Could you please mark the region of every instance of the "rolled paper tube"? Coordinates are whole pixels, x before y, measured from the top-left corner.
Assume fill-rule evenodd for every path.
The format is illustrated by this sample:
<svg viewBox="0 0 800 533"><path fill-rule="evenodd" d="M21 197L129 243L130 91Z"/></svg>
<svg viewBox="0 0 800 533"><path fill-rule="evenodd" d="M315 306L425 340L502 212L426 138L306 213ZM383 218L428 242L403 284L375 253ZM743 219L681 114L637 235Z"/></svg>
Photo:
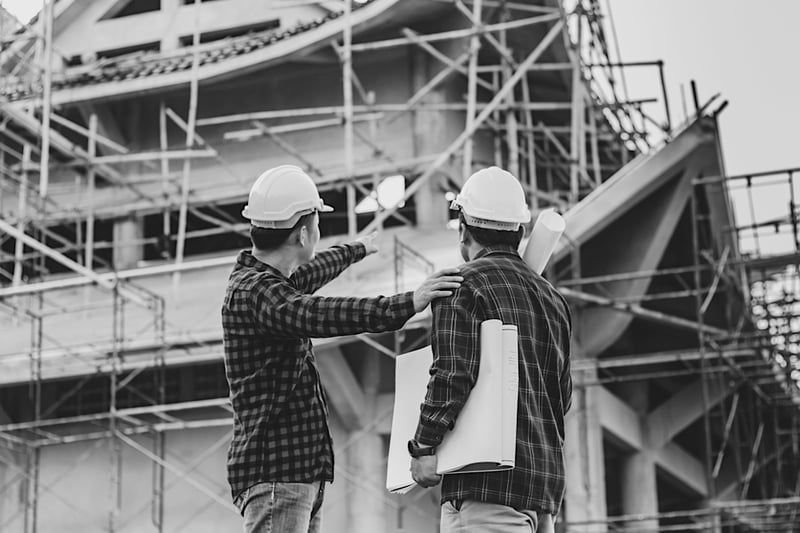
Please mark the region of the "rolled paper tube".
<svg viewBox="0 0 800 533"><path fill-rule="evenodd" d="M562 216L557 213L551 208L542 211L538 216L529 239L523 255L524 260L529 266L533 270L538 274L542 273L550 258L558 241L565 229L565 222Z"/></svg>

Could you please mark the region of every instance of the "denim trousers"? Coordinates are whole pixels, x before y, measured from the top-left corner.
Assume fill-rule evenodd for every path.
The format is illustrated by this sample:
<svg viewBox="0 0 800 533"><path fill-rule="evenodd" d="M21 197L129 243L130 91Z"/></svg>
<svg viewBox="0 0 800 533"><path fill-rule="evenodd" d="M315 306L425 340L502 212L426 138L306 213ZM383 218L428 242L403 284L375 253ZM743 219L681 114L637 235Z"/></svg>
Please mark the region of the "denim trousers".
<svg viewBox="0 0 800 533"><path fill-rule="evenodd" d="M317 481L312 483L266 482L256 484L246 490L236 499L235 504L239 509L244 519L244 533L319 533L321 525L324 482Z"/></svg>
<svg viewBox="0 0 800 533"><path fill-rule="evenodd" d="M441 505L441 512L440 533L535 533L538 528L538 514L534 511L520 511L504 505L468 500L464 500L458 504L448 501Z"/></svg>

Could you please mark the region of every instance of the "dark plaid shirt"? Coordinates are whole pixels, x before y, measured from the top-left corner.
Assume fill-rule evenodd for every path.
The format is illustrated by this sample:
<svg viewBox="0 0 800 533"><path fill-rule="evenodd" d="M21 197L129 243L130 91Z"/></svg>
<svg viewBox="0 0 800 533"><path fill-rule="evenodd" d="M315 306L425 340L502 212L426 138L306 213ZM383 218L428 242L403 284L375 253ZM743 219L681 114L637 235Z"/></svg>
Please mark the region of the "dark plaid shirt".
<svg viewBox="0 0 800 533"><path fill-rule="evenodd" d="M564 450L564 416L571 403L570 351L571 317L566 300L545 280L531 270L512 247L495 246L482 250L476 258L460 267L464 281L453 297L435 300L432 305L433 323L431 338L434 358L428 390L415 437L422 444L437 445L454 424L476 380L479 367L479 333L481 321L498 318L505 324L518 326L519 388L515 469L501 472L444 475L441 502L457 499L503 504L517 509L557 513L563 498L565 486Z"/></svg>
<svg viewBox="0 0 800 533"><path fill-rule="evenodd" d="M327 406L309 337L326 337L398 329L414 314L413 292L388 297L364 298L313 296L315 291L336 277L349 265L364 258L367 252L361 243L334 247L318 253L313 261L300 267L288 278L274 268L257 260L249 251L241 251L230 276L222 309L222 317L226 372L234 414L233 438L228 454L228 476L233 498L254 484L265 481L308 482L333 479L333 455L331 437L327 421Z"/></svg>

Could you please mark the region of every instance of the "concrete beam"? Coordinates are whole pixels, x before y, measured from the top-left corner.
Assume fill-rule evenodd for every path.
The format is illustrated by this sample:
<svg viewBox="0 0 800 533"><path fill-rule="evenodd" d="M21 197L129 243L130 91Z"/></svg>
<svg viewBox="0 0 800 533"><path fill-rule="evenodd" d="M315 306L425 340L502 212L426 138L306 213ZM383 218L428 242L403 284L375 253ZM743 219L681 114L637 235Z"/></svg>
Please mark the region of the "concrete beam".
<svg viewBox="0 0 800 533"><path fill-rule="evenodd" d="M666 433L661 432L651 415L643 422L634 409L603 387L594 387L597 391L595 397L597 412L603 429L607 435L633 450L639 451L657 464L672 478L691 491L705 497L708 493L703 463L677 445L668 441L660 442ZM692 394L685 389L667 402L679 401L684 394ZM660 418L667 415L659 415L655 418ZM677 421L677 416L671 420ZM647 460L642 458L640 462Z"/></svg>
<svg viewBox="0 0 800 533"><path fill-rule="evenodd" d="M603 387L596 387L597 410L603 430L613 438L632 450L643 450L645 443L642 432L642 422L638 414L622 400Z"/></svg>
<svg viewBox="0 0 800 533"><path fill-rule="evenodd" d="M699 119L680 133L674 140L661 149L646 155L641 155L626 165L610 179L604 183L578 204L564 214L568 230L556 246L551 261L555 262L565 257L570 252L571 247L585 243L613 223L632 206L637 205L644 198L674 177L676 172L698 151L715 150L715 134L709 131L707 119Z"/></svg>
<svg viewBox="0 0 800 533"><path fill-rule="evenodd" d="M699 170L688 165L680 175L648 197L638 199L642 205L628 206L630 226L627 235L629 245L621 249L620 253L606 258L605 273L616 272L631 272L656 269L676 228L691 194L691 180ZM588 355L593 356L600 354L615 342L633 320L633 315L619 312L606 305L599 307L588 307L577 313L579 327L583 334L583 343ZM651 314L640 306L622 305L616 299L622 297L640 296L645 294L651 282L650 277L603 284L603 300L608 299L608 303L613 307L633 310L638 307L638 314ZM699 327L691 322L688 327L694 328ZM648 209L641 207L646 202Z"/></svg>
<svg viewBox="0 0 800 533"><path fill-rule="evenodd" d="M680 390L648 415L646 422L646 431L648 435L650 447L656 449L662 447L704 414L705 410L713 407L735 391L735 387L720 384L714 380L707 384L708 388L707 404L704 405L702 378L697 380Z"/></svg>
<svg viewBox="0 0 800 533"><path fill-rule="evenodd" d="M319 351L316 358L327 396L341 419L344 426L348 431L354 431L363 427L368 422L364 416L365 397L361 385L349 367L339 346Z"/></svg>
<svg viewBox="0 0 800 533"><path fill-rule="evenodd" d="M655 454L655 461L666 473L670 477L686 488L703 497L707 497L709 492L706 481L704 463L699 460L679 446L673 443L668 443Z"/></svg>

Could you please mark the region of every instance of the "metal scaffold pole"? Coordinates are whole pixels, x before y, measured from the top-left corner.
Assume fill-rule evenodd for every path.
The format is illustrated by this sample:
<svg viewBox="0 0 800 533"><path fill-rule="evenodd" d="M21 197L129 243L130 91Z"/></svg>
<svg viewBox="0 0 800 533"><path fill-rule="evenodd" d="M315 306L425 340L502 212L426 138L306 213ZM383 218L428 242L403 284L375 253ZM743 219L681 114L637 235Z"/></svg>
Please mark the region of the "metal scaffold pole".
<svg viewBox="0 0 800 533"><path fill-rule="evenodd" d="M153 469L152 521L159 533L164 532L165 500L165 470L163 465L166 457L166 433L157 429L154 432L154 454L160 459L154 462ZM154 295L154 325L158 347L156 354L155 363L156 370L155 375L158 399L159 405L165 405L167 401L166 394L166 354L167 348L166 333L165 304L163 298Z"/></svg>
<svg viewBox="0 0 800 533"><path fill-rule="evenodd" d="M471 36L469 40L469 55L467 89L467 104L465 129L471 129L475 120L477 97L477 84L478 76L477 71L479 56L479 52L481 47L480 36L476 33ZM465 180L472 174L473 152L473 136L470 135L465 139L462 151L463 164L461 180ZM472 19L472 24L474 28L480 27L482 22L482 5L481 0L476 0L473 2Z"/></svg>
<svg viewBox="0 0 800 533"><path fill-rule="evenodd" d="M190 93L186 133L186 150L191 150L195 142L195 134L199 87L198 86L199 51L198 46L200 42L199 13L200 0L195 0L193 4L194 14L194 26L192 38L193 53L192 58L192 76L189 89ZM178 225L178 232L176 244L175 261L178 265L183 262L186 236L191 172L191 157L186 157L183 163ZM173 276L173 286L176 291L181 276L177 271Z"/></svg>
<svg viewBox="0 0 800 533"><path fill-rule="evenodd" d="M17 231L21 233L25 233L25 227L28 201L27 196L29 185L29 176L27 168L31 160L31 146L27 143L23 145L23 156L22 161L23 169L20 175L21 179L19 187L18 202L18 212ZM21 286L23 274L23 260L24 244L21 239L17 239L15 243L15 256L12 286Z"/></svg>
<svg viewBox="0 0 800 533"><path fill-rule="evenodd" d="M42 398L42 384L41 365L43 333L43 318L41 314L43 303L43 295L39 294L35 297L38 307L38 313L30 313L31 320L30 379L28 389L29 400L33 409L33 416L35 422L41 418ZM27 447L27 480L25 526L26 533L36 533L38 529L38 523L40 502L41 462L41 447L37 444Z"/></svg>
<svg viewBox="0 0 800 533"><path fill-rule="evenodd" d="M694 270L695 302L695 313L698 326L697 331L698 348L700 355L700 376L702 392L702 401L704 440L704 469L709 501L713 501L716 495L716 485L713 473L713 461L712 440L710 416L709 381L712 376L708 368L706 340L706 334L704 326L704 312L701 291L700 246L698 202L696 186L692 186L692 192L690 196L690 200ZM717 532L721 531L717 517L712 517L714 524L712 531Z"/></svg>
<svg viewBox="0 0 800 533"><path fill-rule="evenodd" d="M353 92L352 47L352 26L351 16L352 6L350 0L344 0L343 45L341 51L341 66L342 70L344 145L344 170L346 183L347 211L347 234L352 239L357 233L356 200L356 191L353 183L355 163L354 156Z"/></svg>
<svg viewBox="0 0 800 533"><path fill-rule="evenodd" d="M117 407L120 357L124 336L124 301L116 287L113 291L112 332L112 349L109 356L111 369L109 376L109 434L110 482L109 493L110 503L108 519L108 532L115 532L121 506L122 482L121 446L117 437L118 411Z"/></svg>
<svg viewBox="0 0 800 533"><path fill-rule="evenodd" d="M87 170L87 209L85 247L84 266L92 271L94 262L95 230L95 199L96 177L95 169L94 165L88 165ZM96 137L97 133L98 121L96 113L92 113L89 118L88 153L90 157L95 157L97 148Z"/></svg>
<svg viewBox="0 0 800 533"><path fill-rule="evenodd" d="M53 47L53 11L55 0L44 0L43 5L44 29L44 70L42 112L42 146L39 193L40 197L44 198L48 196L50 162L50 140L51 106Z"/></svg>

